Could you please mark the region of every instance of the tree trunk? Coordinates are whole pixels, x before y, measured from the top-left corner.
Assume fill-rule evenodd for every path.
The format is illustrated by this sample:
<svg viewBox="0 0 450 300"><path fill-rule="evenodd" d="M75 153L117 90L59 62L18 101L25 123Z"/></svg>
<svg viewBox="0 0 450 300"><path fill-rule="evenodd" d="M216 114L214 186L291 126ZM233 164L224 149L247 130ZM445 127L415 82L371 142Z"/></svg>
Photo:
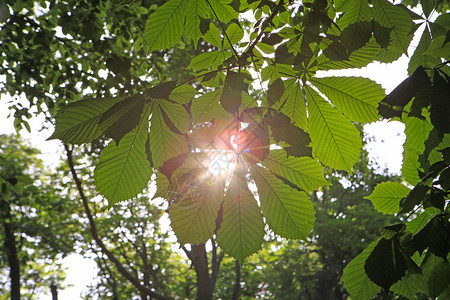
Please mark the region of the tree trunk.
<svg viewBox="0 0 450 300"><path fill-rule="evenodd" d="M52 300L58 300L58 297L57 286L53 284L51 285L50 286L51 293L52 297Z"/></svg>
<svg viewBox="0 0 450 300"><path fill-rule="evenodd" d="M8 202L4 200L0 200L1 216L2 221L4 229L5 238L4 239L4 247L6 251L9 266L10 270L11 294L11 300L20 300L20 265L17 252L17 247L13 231L9 220L11 220L11 210L10 206Z"/></svg>
<svg viewBox="0 0 450 300"><path fill-rule="evenodd" d="M240 280L241 276L240 269L240 265L238 260L235 260L235 283L233 291L232 299L235 300L237 300L239 296L240 288Z"/></svg>
<svg viewBox="0 0 450 300"><path fill-rule="evenodd" d="M197 277L197 300L212 300L212 292L211 288L208 267L208 262L206 252L205 243L197 245L192 245L192 248L190 252L192 257L192 262L194 266Z"/></svg>

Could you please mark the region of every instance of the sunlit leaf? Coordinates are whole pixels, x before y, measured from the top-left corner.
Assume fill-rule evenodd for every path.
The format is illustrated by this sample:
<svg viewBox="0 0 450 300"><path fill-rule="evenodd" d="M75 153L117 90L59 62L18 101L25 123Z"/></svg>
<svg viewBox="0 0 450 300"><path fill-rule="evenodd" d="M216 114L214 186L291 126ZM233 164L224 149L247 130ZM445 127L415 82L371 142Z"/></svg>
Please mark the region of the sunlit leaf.
<svg viewBox="0 0 450 300"><path fill-rule="evenodd" d="M256 165L251 168L251 174L257 186L261 204L261 208L269 226L275 233L287 238L305 239L313 227L315 218L313 205L308 195L302 192L292 189L277 178L269 171Z"/></svg>
<svg viewBox="0 0 450 300"><path fill-rule="evenodd" d="M184 29L184 22L187 10L186 7L188 0L170 0L158 8L155 12L151 14L146 24L144 32L144 47L148 53L157 50L163 50L175 46L180 39Z"/></svg>
<svg viewBox="0 0 450 300"><path fill-rule="evenodd" d="M364 198L371 200L376 209L384 214L393 214L398 213L399 209L400 209L399 205L401 200L407 196L411 189L400 183L394 182L384 182L377 185L371 195Z"/></svg>
<svg viewBox="0 0 450 300"><path fill-rule="evenodd" d="M337 169L344 169L350 171L352 167L358 158L361 146L361 138L357 130L352 123L326 101L314 90L310 87L306 85L306 91L308 103L309 120L309 133L311 137L313 148L313 153L325 164Z"/></svg>
<svg viewBox="0 0 450 300"><path fill-rule="evenodd" d="M384 62L390 62L397 59L403 53L407 53L408 47L413 35L412 35L411 31L413 23L409 14L399 7L386 0L373 0L373 19L383 27L393 28L390 34L390 38L392 41L390 45L387 49L383 49L377 57L377 60Z"/></svg>
<svg viewBox="0 0 450 300"><path fill-rule="evenodd" d="M169 209L169 213L171 221L171 225L178 239L182 245L186 243L197 244L205 242L213 235L216 227L216 220L218 211L224 199L224 193L225 183L223 179L219 180L202 178L197 178L197 180L194 179L188 190L183 192L171 205ZM202 163L195 160L199 157L192 157L188 159L194 160L194 163Z"/></svg>
<svg viewBox="0 0 450 300"><path fill-rule="evenodd" d="M360 77L326 77L324 78L314 78L310 80L322 93L326 95L336 108L337 108L352 120L359 122L371 122L378 119L378 104L385 96L384 91L380 85L369 79Z"/></svg>
<svg viewBox="0 0 450 300"><path fill-rule="evenodd" d="M219 245L226 253L242 262L245 258L259 250L263 241L265 232L263 219L261 210L247 184L247 180L240 169L239 163L227 189L223 205L223 220L217 234L217 241Z"/></svg>
<svg viewBox="0 0 450 300"><path fill-rule="evenodd" d="M370 280L365 271L364 266L366 261L370 254L378 243L379 239L370 244L367 248L350 262L344 269L342 279L344 283L345 287L350 294L351 298L355 300L365 300L370 299L376 295L381 289L381 288Z"/></svg>
<svg viewBox="0 0 450 300"><path fill-rule="evenodd" d="M150 105L147 105L137 127L123 137L118 146L113 140L109 144L103 151L94 173L94 178L96 186L101 194L102 194L108 199L110 206L119 201L126 200L134 197L145 188L152 174L152 170L146 154L145 145L148 135L148 118L150 111Z"/></svg>
<svg viewBox="0 0 450 300"><path fill-rule="evenodd" d="M101 132L98 127L98 123L103 113L119 101L123 99L120 98L104 98L96 100L89 99L78 101L61 108L55 116L56 122L55 132L48 139L59 139L67 143L78 144L87 143L96 138L101 134Z"/></svg>
<svg viewBox="0 0 450 300"><path fill-rule="evenodd" d="M224 110L219 101L222 93L222 89L217 89L217 90L210 92L199 97L193 100L191 108L191 112L193 117L194 123L199 123L208 122L215 118L218 119L224 119L227 117L228 113Z"/></svg>
<svg viewBox="0 0 450 300"><path fill-rule="evenodd" d="M152 106L152 113L150 131L149 135L150 137L150 148L152 155L154 166L158 167L162 165L164 161L183 153L188 153L188 147L184 136L174 133L167 125L164 119L164 111L161 107L158 102L154 102Z"/></svg>
<svg viewBox="0 0 450 300"><path fill-rule="evenodd" d="M307 192L312 191L321 186L330 184L324 179L322 166L319 162L307 157L288 157L286 152L283 150L271 150L269 154L263 162L263 165L276 174L281 176L287 179L299 187Z"/></svg>

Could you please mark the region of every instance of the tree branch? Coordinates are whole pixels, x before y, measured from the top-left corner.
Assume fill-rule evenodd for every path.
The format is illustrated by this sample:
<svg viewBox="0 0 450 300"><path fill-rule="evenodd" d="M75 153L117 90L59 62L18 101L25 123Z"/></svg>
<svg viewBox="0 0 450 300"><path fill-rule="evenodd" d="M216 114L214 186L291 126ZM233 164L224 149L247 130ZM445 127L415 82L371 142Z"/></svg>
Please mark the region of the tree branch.
<svg viewBox="0 0 450 300"><path fill-rule="evenodd" d="M75 170L73 160L72 154L72 150L65 144L64 144L69 166L71 173L76 185L79 195L82 200L85 211L89 221L90 229L93 238L102 251L108 258L116 267L121 274L128 280L141 292L155 299L170 299L153 291L149 288L141 284L139 279L133 276L122 264L114 255L113 253L109 251L99 236L95 221L90 210L87 199L82 188L82 184Z"/></svg>

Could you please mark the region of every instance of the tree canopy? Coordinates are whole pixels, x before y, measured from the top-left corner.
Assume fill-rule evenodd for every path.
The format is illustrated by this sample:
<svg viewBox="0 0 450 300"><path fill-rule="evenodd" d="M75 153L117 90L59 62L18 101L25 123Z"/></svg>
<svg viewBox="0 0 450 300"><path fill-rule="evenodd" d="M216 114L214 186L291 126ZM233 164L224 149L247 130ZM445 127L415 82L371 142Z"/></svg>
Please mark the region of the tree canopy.
<svg viewBox="0 0 450 300"><path fill-rule="evenodd" d="M245 0L98 1L88 2L70 0L62 2L7 1L1 5L3 12L1 73L7 78L2 90L12 95L26 94L32 106L45 113L56 125L51 139L60 139L65 145L74 181L86 208L87 200L71 156L71 145L90 144L93 150L94 185L111 207L127 200L138 203L151 182L156 181L156 195L167 200L171 226L181 246L191 244L191 250L184 249L194 262L196 253L204 259L204 243L211 239L227 254L242 263L261 248L267 231L283 238L305 240L315 225L316 213L310 195L328 183L325 174L330 170L356 171L363 142L357 123L369 123L383 118L403 121L407 138L404 147L402 172L403 182L381 182L367 198L382 214L396 214L400 222L381 228L381 236L346 266L342 279L352 299L369 299L382 290L410 297L419 292L445 299L449 292L449 231L450 147L448 119L450 114L449 91L450 17L447 3L433 0L410 1L394 4L386 0L355 0L341 1L309 0L300 2ZM379 84L363 77L317 76L318 71L361 68L374 61L389 63L408 53L412 38L419 29L424 31L409 61L407 79L387 96ZM27 125L28 109L13 103L17 128ZM96 235L89 212L92 235L103 252L112 260L113 255ZM164 298L161 294L135 281L140 291L156 298ZM198 286L198 298L212 298L212 288ZM194 264L198 280L203 264ZM34 14L36 4L43 10Z"/></svg>

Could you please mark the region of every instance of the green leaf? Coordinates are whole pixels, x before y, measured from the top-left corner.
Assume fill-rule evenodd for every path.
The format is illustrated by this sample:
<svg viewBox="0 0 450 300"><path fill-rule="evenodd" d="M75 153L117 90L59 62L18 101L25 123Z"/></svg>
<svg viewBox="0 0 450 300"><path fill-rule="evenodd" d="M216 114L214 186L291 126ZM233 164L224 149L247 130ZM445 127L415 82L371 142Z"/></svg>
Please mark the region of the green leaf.
<svg viewBox="0 0 450 300"><path fill-rule="evenodd" d="M404 276L407 269L407 263L398 245L398 241L394 239L389 240L381 238L368 257L364 266L367 275L373 282L382 287L387 292L393 284L400 280Z"/></svg>
<svg viewBox="0 0 450 300"><path fill-rule="evenodd" d="M98 127L100 131L108 137L113 138L117 145L123 137L125 135L138 125L146 103L146 98L142 95L135 95L119 102L115 104L102 115L98 123L99 123Z"/></svg>
<svg viewBox="0 0 450 300"><path fill-rule="evenodd" d="M270 228L277 234L286 238L302 239L306 240L307 236L313 227L315 218L313 205L308 195L302 192L292 189L277 178L269 171L261 167L254 165L251 169L251 174L256 184L263 213Z"/></svg>
<svg viewBox="0 0 450 300"><path fill-rule="evenodd" d="M323 55L320 55L318 59L318 68L321 70L342 69L357 68L361 68L366 66L373 61L376 56L380 53L381 49L379 45L372 39L365 46L358 49L352 52L349 57L348 61L332 61L328 59Z"/></svg>
<svg viewBox="0 0 450 300"><path fill-rule="evenodd" d="M338 23L339 29L343 30L351 24L358 22L370 21L372 16L371 15L370 7L367 0L356 0L352 1L351 5L347 11L346 9L343 16L339 19Z"/></svg>
<svg viewBox="0 0 450 300"><path fill-rule="evenodd" d="M185 107L177 103L173 103L168 101L160 100L159 99L158 104L165 114L166 114L167 118L165 118L166 124L168 124L171 129L176 133L186 134L191 123L189 115L186 110ZM173 124L177 130L173 130L170 125Z"/></svg>
<svg viewBox="0 0 450 300"><path fill-rule="evenodd" d="M241 41L241 40L244 36L244 30L238 25L234 23L233 23L227 28L226 32L226 36L228 36L228 39L226 38L224 40L224 44L223 48L225 49L232 46L234 44L236 44ZM228 40L229 38L231 45L230 44Z"/></svg>
<svg viewBox="0 0 450 300"><path fill-rule="evenodd" d="M406 227L408 231L412 233L414 235L418 233L429 221L431 216L426 213L422 213L419 215L414 219L409 222L406 223Z"/></svg>
<svg viewBox="0 0 450 300"><path fill-rule="evenodd" d="M225 184L224 180L216 180L212 182L204 180L194 185L190 186L188 190L183 192L177 200L172 203L169 209L169 214L172 227L181 245L188 243L197 244L206 242L214 233L216 226L216 222L217 214L224 198L224 192Z"/></svg>
<svg viewBox="0 0 450 300"><path fill-rule="evenodd" d="M423 153L425 149L425 142L428 138L433 127L427 120L423 120L415 117L408 117L403 120L405 124L405 132L406 138L405 142L403 146L404 150L403 154L404 158L402 168L402 174L407 182L413 185L417 184L420 180L417 173L413 168L417 166L418 164L419 155ZM413 164L409 169L408 166L412 163Z"/></svg>
<svg viewBox="0 0 450 300"><path fill-rule="evenodd" d="M150 111L150 105L147 105L140 121L137 127L123 137L119 145L112 141L108 145L103 151L94 173L94 178L95 184L101 194L107 198L110 206L114 205L116 202L133 198L145 188L152 174L152 170L146 154L145 145L148 135L148 118Z"/></svg>
<svg viewBox="0 0 450 300"><path fill-rule="evenodd" d="M395 182L384 182L377 185L374 190L372 194L366 197L365 198L370 200L378 211L384 214L393 214L398 213L400 201L407 196L410 191L410 189L402 184Z"/></svg>
<svg viewBox="0 0 450 300"><path fill-rule="evenodd" d="M198 92L193 86L186 84L184 84L174 89L169 96L170 100L181 104L185 104L191 101Z"/></svg>
<svg viewBox="0 0 450 300"><path fill-rule="evenodd" d="M212 51L210 52L205 52L198 55L193 58L188 68L195 70L200 70L213 69L218 66L222 64L226 59L232 56L232 54L228 52L218 51Z"/></svg>
<svg viewBox="0 0 450 300"><path fill-rule="evenodd" d="M209 18L209 9L207 5L205 0L189 0L187 11L185 27L186 33L190 36L194 43L194 46L197 46L198 41L202 35L200 28L201 20L202 18L205 19Z"/></svg>
<svg viewBox="0 0 450 300"><path fill-rule="evenodd" d="M217 242L224 252L237 259L242 262L245 258L259 250L264 239L264 223L260 208L257 203L252 193L247 186L247 180L244 175L239 164L237 164L235 173L232 178L226 193L223 205L223 220L217 234Z"/></svg>
<svg viewBox="0 0 450 300"><path fill-rule="evenodd" d="M367 275L364 268L365 263L370 254L378 243L379 239L370 244L367 248L350 262L344 269L343 273L342 280L346 289L350 293L351 299L356 300L365 300L373 298L381 289L381 288L372 282Z"/></svg>
<svg viewBox="0 0 450 300"><path fill-rule="evenodd" d="M57 113L55 117L56 121L56 125L55 132L47 139L59 139L66 143L77 144L87 143L96 138L101 134L101 132L98 127L98 123L103 113L106 111L116 103L122 99L120 98L103 98L95 100L93 99L88 99L75 102L61 108Z"/></svg>
<svg viewBox="0 0 450 300"><path fill-rule="evenodd" d="M281 99L282 95L284 94L285 88L283 80L279 78L274 81L268 86L267 97L267 102L269 107L272 106Z"/></svg>
<svg viewBox="0 0 450 300"><path fill-rule="evenodd" d="M155 167L160 167L163 163L165 161L180 154L188 152L188 147L184 136L174 133L167 125L164 119L164 111L159 102L164 100L155 101L152 106L152 114L150 130L150 148L152 155L153 162Z"/></svg>
<svg viewBox="0 0 450 300"><path fill-rule="evenodd" d="M220 33L218 29L214 24L215 23L210 23L209 26L209 30L203 35L203 39L212 45L220 49L224 48L223 47L222 43L222 39L220 35Z"/></svg>
<svg viewBox="0 0 450 300"><path fill-rule="evenodd" d="M410 75L420 66L427 68L432 68L441 63L440 59L429 53L427 51L431 44L432 40L431 34L427 26L426 26L423 32L422 36L416 49L409 62L408 67L408 74Z"/></svg>
<svg viewBox="0 0 450 300"><path fill-rule="evenodd" d="M429 251L428 251L423 262L422 262L421 266L427 285L428 295L434 298L438 296L449 286L450 282L450 264L446 261L440 257L435 255Z"/></svg>
<svg viewBox="0 0 450 300"><path fill-rule="evenodd" d="M391 44L387 49L383 49L376 59L383 62L390 62L400 57L402 53L408 54L406 53L413 35L411 31L413 23L408 13L403 9L386 0L373 0L373 17L376 22L382 26L393 29L390 33Z"/></svg>
<svg viewBox="0 0 450 300"><path fill-rule="evenodd" d="M350 171L352 167L358 159L361 146L361 138L358 131L350 121L346 118L326 101L314 90L310 86L305 86L308 101L309 123L309 132L313 146L313 153L325 164L337 169L342 169Z"/></svg>
<svg viewBox="0 0 450 300"><path fill-rule="evenodd" d="M319 187L330 184L325 179L323 175L323 167L319 162L308 157L288 157L286 152L280 149L278 150L271 150L263 162L263 165L276 174L287 179L291 182L307 192L313 191Z"/></svg>
<svg viewBox="0 0 450 300"><path fill-rule="evenodd" d="M209 0L212 9L218 17L218 21L221 21L227 23L234 19L238 18L239 13L237 12L229 5L232 1L233 0Z"/></svg>
<svg viewBox="0 0 450 300"><path fill-rule="evenodd" d="M195 124L201 123L208 122L215 118L218 119L226 119L228 114L219 103L220 98L222 93L222 89L217 89L217 90L210 92L199 97L193 100L191 107L191 111L193 118Z"/></svg>
<svg viewBox="0 0 450 300"><path fill-rule="evenodd" d="M280 101L284 106L279 110L289 117L294 125L306 131L307 129L307 119L305 98L303 93L301 84L296 80L285 80L286 89Z"/></svg>
<svg viewBox="0 0 450 300"><path fill-rule="evenodd" d="M401 280L396 283L391 287L391 291L397 294L401 295L410 299L414 299L417 293L421 293L426 292L426 286L425 279L423 275L419 273L415 273L409 274L407 271L407 275L401 278Z"/></svg>
<svg viewBox="0 0 450 300"><path fill-rule="evenodd" d="M184 22L187 11L186 5L188 0L170 0L157 9L154 13L152 13L147 21L143 34L145 42L144 43L144 47L147 53L157 50L163 50L175 46L180 39L184 29Z"/></svg>
<svg viewBox="0 0 450 300"><path fill-rule="evenodd" d="M360 77L327 77L323 78L313 78L309 81L316 86L322 93L326 95L336 108L337 108L352 120L359 122L371 122L378 119L378 104L385 96L384 91L380 85L369 79Z"/></svg>

